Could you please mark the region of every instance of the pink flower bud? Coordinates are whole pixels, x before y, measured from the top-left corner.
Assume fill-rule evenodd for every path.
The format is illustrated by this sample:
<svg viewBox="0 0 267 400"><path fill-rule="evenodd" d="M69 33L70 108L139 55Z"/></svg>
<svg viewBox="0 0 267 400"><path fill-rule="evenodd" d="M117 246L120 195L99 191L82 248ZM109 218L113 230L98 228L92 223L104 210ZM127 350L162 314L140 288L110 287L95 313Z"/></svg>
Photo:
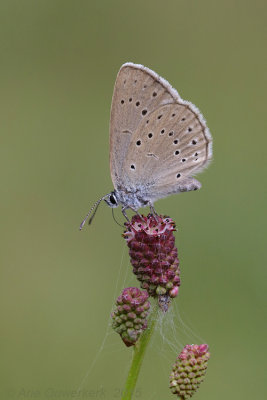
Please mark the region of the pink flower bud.
<svg viewBox="0 0 267 400"><path fill-rule="evenodd" d="M178 356L172 370L170 377L170 387L173 393L177 395L180 399L184 400L192 397L199 387L205 376L208 362L210 355L207 344L202 344L200 345L186 345L182 351Z"/></svg>
<svg viewBox="0 0 267 400"><path fill-rule="evenodd" d="M140 336L143 330L147 328L147 321L146 319L149 313L150 306L150 302L148 300L149 296L147 292L134 287L130 287L123 290L122 294L118 297L116 303L116 307L114 311L111 316L113 320L112 325L113 329L118 333L119 333L126 346L131 346L135 344Z"/></svg>

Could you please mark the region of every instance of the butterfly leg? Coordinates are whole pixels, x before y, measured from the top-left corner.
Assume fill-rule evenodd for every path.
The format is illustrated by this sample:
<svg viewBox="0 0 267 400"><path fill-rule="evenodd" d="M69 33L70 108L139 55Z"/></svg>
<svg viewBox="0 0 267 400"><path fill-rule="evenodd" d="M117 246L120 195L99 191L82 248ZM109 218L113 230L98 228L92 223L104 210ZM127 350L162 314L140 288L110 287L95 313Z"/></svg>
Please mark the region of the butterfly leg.
<svg viewBox="0 0 267 400"><path fill-rule="evenodd" d="M157 219L158 215L153 205L154 204L149 201L150 210L152 215Z"/></svg>
<svg viewBox="0 0 267 400"><path fill-rule="evenodd" d="M141 219L143 219L142 215L135 209L131 207L129 207L132 211L138 215Z"/></svg>
<svg viewBox="0 0 267 400"><path fill-rule="evenodd" d="M122 212L127 221L130 222L130 221L126 213L126 209L128 209L128 208L132 210L135 213L142 219L142 215L135 209L129 206L125 207L123 207L122 210Z"/></svg>
<svg viewBox="0 0 267 400"><path fill-rule="evenodd" d="M122 207L122 211L121 209L122 213L128 222L130 222L130 221L126 213L126 209L129 207Z"/></svg>

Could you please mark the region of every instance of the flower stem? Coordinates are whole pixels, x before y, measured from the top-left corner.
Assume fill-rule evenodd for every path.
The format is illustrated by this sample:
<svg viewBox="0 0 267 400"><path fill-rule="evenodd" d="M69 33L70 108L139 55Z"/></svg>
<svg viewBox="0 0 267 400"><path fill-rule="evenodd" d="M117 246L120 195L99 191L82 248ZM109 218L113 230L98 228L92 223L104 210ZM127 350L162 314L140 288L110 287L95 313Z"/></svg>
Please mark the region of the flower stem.
<svg viewBox="0 0 267 400"><path fill-rule="evenodd" d="M122 400L131 400L133 397L137 381L146 350L153 333L156 321L157 314L159 309L157 304L154 304L148 320L148 328L144 331L136 345L134 347L133 352L133 356L131 365L126 382L122 397Z"/></svg>

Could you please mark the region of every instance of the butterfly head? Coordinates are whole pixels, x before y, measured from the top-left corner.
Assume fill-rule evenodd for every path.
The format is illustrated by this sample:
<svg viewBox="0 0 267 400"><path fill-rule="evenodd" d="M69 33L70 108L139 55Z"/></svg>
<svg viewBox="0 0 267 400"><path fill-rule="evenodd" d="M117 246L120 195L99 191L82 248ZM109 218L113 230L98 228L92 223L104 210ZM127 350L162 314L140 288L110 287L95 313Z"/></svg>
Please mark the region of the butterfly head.
<svg viewBox="0 0 267 400"><path fill-rule="evenodd" d="M106 203L107 203L109 207L114 208L118 207L119 203L115 192L114 191L112 192L106 196L106 198L104 199Z"/></svg>

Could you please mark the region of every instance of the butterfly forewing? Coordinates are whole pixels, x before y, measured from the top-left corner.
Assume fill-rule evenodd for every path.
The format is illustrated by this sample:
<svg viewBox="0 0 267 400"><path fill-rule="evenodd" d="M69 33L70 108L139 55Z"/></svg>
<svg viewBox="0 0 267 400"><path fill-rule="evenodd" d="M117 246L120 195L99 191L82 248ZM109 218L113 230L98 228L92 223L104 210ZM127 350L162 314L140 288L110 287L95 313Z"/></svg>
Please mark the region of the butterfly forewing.
<svg viewBox="0 0 267 400"><path fill-rule="evenodd" d="M119 72L115 83L111 109L110 128L110 167L112 180L115 188L123 181L127 181L128 177L124 174L123 167L123 163L128 151L128 148L133 136L136 131L139 124L147 120L148 115L161 105L175 102L174 97L166 87L160 83L160 77L153 72L143 66L127 63L122 66Z"/></svg>

